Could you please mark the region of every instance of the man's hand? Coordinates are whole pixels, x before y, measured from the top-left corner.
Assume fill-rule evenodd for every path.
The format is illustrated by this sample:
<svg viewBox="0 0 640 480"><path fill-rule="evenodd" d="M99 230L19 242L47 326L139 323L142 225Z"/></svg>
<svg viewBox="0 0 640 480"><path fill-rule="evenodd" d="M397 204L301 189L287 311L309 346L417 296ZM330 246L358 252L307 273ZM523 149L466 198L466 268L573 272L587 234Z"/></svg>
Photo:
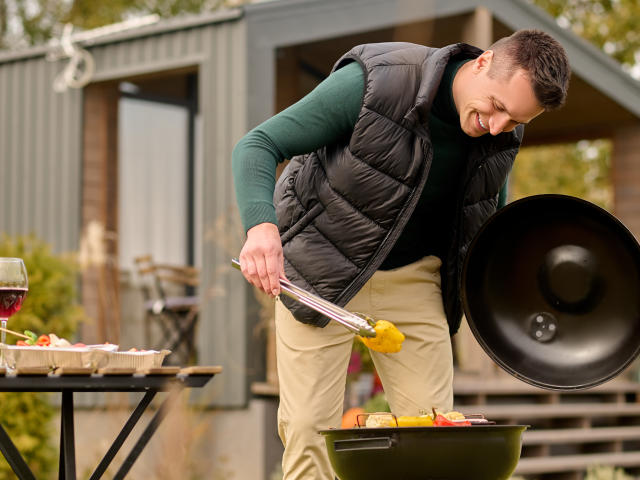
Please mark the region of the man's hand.
<svg viewBox="0 0 640 480"><path fill-rule="evenodd" d="M279 278L285 278L284 271L284 260L281 240L277 226L271 223L260 223L247 231L247 239L240 253L239 258L242 273L249 282L271 296L277 296L280 292Z"/></svg>

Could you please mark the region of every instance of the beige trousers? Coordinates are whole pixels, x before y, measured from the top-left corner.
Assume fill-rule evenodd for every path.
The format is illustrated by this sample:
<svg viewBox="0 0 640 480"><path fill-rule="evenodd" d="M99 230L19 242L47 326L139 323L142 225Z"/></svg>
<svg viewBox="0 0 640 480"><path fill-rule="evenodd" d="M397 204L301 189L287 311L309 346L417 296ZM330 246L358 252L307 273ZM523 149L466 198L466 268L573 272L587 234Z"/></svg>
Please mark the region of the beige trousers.
<svg viewBox="0 0 640 480"><path fill-rule="evenodd" d="M444 411L452 410L453 357L448 327L443 310L439 269L442 261L432 256L391 271L377 271L347 306L347 310L365 313L374 318L392 321L406 336L402 351L394 354L371 353L392 412L397 415L418 415L421 409L430 410L433 406ZM276 302L276 335L277 361L280 389L280 403L278 411L278 432L285 448L282 463L285 480L335 480L323 438L317 431L340 426L345 392L347 369L352 349L354 334L332 320L324 329L299 323L280 302Z"/></svg>

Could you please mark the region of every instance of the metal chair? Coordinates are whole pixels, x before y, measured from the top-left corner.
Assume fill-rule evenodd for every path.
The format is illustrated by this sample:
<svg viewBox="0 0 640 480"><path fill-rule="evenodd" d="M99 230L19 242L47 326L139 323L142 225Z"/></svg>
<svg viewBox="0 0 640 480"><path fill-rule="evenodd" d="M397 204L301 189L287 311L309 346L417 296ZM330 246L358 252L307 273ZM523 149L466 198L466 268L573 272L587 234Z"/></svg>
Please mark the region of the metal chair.
<svg viewBox="0 0 640 480"><path fill-rule="evenodd" d="M160 344L151 347L168 349L173 352L167 359L168 363L188 364L196 361L195 331L198 319L199 309L199 299L196 293L199 282L200 271L197 267L155 263L150 254L134 258L138 274L142 282L141 287L145 300L145 335L151 340L151 330L153 323L158 326L162 336Z"/></svg>

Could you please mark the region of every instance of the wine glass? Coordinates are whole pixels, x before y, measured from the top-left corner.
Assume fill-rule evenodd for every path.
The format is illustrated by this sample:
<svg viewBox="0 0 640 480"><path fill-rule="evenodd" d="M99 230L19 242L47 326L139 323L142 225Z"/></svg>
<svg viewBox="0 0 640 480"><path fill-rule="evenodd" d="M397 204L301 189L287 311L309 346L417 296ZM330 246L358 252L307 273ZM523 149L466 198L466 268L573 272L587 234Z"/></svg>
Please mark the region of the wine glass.
<svg viewBox="0 0 640 480"><path fill-rule="evenodd" d="M5 330L8 318L15 313L20 310L28 289L28 279L26 269L23 260L19 258L14 258L0 257L0 323L3 329L0 333L1 344L5 344L6 336Z"/></svg>

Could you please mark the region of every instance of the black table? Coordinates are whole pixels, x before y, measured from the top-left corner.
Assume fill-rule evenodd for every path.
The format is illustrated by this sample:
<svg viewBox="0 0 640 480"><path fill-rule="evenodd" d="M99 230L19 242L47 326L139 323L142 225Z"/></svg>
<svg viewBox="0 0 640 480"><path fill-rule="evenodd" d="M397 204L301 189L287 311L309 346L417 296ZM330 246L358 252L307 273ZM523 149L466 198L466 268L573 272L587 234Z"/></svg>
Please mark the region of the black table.
<svg viewBox="0 0 640 480"><path fill-rule="evenodd" d="M62 392L59 479L64 480L76 480L73 392L146 392L91 476L90 480L100 479L155 396L159 392L169 392L113 478L115 480L124 478L165 417L173 402L184 388L199 388L205 386L214 375L222 371L221 367L190 367L182 369L175 367L162 367L139 373L126 369L105 369L93 374L88 369L60 369L53 374L41 369L22 369L11 375L6 375L0 370L0 392ZM4 428L0 424L0 450L13 470L19 480L35 480L35 477Z"/></svg>

